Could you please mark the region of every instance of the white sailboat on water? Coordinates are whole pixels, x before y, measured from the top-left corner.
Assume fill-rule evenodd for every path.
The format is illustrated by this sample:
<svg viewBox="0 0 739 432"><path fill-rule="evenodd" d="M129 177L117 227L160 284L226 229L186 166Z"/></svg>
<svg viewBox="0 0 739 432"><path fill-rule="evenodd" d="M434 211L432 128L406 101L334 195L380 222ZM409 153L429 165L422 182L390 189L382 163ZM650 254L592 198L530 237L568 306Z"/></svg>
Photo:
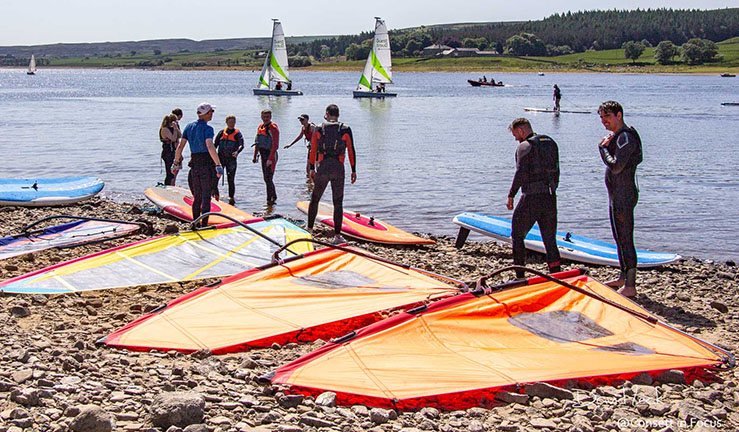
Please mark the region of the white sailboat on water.
<svg viewBox="0 0 739 432"><path fill-rule="evenodd" d="M28 68L27 73L27 75L35 75L36 69L37 71L35 57L32 53Z"/></svg>
<svg viewBox="0 0 739 432"><path fill-rule="evenodd" d="M375 33L372 48L370 52L357 88L353 93L354 98L374 98L395 97L398 93L389 93L385 91L385 84L392 84L392 73L391 50L387 27L384 21L380 17L375 17L376 21L375 26ZM379 89L375 88L374 85L379 85Z"/></svg>
<svg viewBox="0 0 739 432"><path fill-rule="evenodd" d="M292 89L292 83L289 77L288 64L288 59L284 34L281 24L278 19L273 19L273 30L270 50L268 53L259 78L258 87L253 89L254 95L265 95L282 96L303 95L301 91ZM277 83L274 88L270 88L273 81Z"/></svg>

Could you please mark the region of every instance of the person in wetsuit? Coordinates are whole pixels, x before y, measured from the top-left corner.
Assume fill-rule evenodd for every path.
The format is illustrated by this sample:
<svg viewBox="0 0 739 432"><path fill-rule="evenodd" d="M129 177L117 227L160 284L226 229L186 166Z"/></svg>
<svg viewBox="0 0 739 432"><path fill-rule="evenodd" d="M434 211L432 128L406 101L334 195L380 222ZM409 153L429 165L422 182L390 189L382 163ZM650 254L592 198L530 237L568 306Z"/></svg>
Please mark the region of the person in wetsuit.
<svg viewBox="0 0 739 432"><path fill-rule="evenodd" d="M178 146L181 133L177 124L177 118L175 114L169 114L164 117L159 132L159 136L162 146L161 159L163 160L165 169L164 185L174 186L176 177L172 172L172 165L174 161L176 148Z"/></svg>
<svg viewBox="0 0 739 432"><path fill-rule="evenodd" d="M606 101L598 109L602 124L611 133L600 141L598 148L602 159L606 166L605 181L609 198L609 213L612 231L617 247L620 269L620 278L607 282L610 287L619 288L618 292L627 297L634 297L636 293L636 277L637 257L633 238L634 224L634 209L637 204L639 191L636 180L636 167L643 159L641 138L634 128L626 125L623 119L623 107L616 101Z"/></svg>
<svg viewBox="0 0 739 432"><path fill-rule="evenodd" d="M556 83L553 86L553 91L554 111L559 113L560 109L561 91Z"/></svg>
<svg viewBox="0 0 739 432"><path fill-rule="evenodd" d="M227 127L216 134L215 140L214 144L217 150L219 158L227 176L229 196L229 204L233 205L235 202L235 174L237 167L237 157L244 148L244 140L243 136L239 130L235 128L236 118L234 115L228 115L225 119ZM216 181L216 191L218 189Z"/></svg>
<svg viewBox="0 0 739 432"><path fill-rule="evenodd" d="M304 138L307 144L307 149L308 149L306 161L306 177L310 177L310 157L311 139L312 135L315 130L316 126L315 124L309 121L309 114L301 114L298 119L302 126L300 134L289 144L284 146L284 150L289 148L302 138Z"/></svg>
<svg viewBox="0 0 739 432"><path fill-rule="evenodd" d="M506 205L509 211L514 209L514 198L520 188L522 192L522 196L515 208L512 219L512 235L514 265L524 266L526 254L524 240L534 223L538 223L542 239L546 249L546 259L550 273L560 272L560 256L555 237L557 226L557 207L556 192L559 182L559 163L558 146L552 138L534 133L530 123L526 118L518 118L511 123L509 129L519 144L516 151L516 169ZM516 277L524 278L524 272L516 269Z"/></svg>
<svg viewBox="0 0 739 432"><path fill-rule="evenodd" d="M314 184L309 207L308 218L308 229L312 230L318 210L320 200L329 182L332 189L334 230L335 234L334 244L344 243L345 239L341 235L341 228L343 221L343 204L345 173L344 161L346 153L348 154L351 171L351 183L354 184L356 180L356 156L351 128L347 125L338 121L339 113L339 107L333 103L326 107L325 122L317 127L311 138L310 163L310 177ZM314 168L318 162L318 169Z"/></svg>
<svg viewBox="0 0 739 432"><path fill-rule="evenodd" d="M261 113L262 124L258 128L257 134L255 138L253 161L254 164L261 157L261 166L267 194L267 205L273 205L276 201L277 197L276 190L273 179L278 157L277 152L279 148L279 130L276 124L271 121L272 117L272 113L270 109L264 109Z"/></svg>
<svg viewBox="0 0 739 432"><path fill-rule="evenodd" d="M182 136L176 150L172 171L175 176L182 166L184 146L189 142L191 154L191 159L189 165L191 169L188 175L188 184L193 197L192 211L193 221L201 215L210 211L212 186L224 173L216 150L213 143L214 132L212 127L206 123L212 119L214 107L205 101L197 107L198 121L188 123L183 131ZM208 218L201 219L201 226L207 226Z"/></svg>

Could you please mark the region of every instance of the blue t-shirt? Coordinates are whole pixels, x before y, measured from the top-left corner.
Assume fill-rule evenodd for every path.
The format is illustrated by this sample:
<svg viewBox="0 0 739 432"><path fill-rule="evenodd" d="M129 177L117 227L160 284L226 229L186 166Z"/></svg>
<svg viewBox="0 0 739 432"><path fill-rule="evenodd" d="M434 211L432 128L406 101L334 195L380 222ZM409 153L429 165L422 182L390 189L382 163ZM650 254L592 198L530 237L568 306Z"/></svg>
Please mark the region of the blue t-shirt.
<svg viewBox="0 0 739 432"><path fill-rule="evenodd" d="M204 120L198 120L187 124L182 134L182 138L186 139L190 146L191 154L200 153L207 153L208 151L206 144L206 138L214 139L214 129Z"/></svg>

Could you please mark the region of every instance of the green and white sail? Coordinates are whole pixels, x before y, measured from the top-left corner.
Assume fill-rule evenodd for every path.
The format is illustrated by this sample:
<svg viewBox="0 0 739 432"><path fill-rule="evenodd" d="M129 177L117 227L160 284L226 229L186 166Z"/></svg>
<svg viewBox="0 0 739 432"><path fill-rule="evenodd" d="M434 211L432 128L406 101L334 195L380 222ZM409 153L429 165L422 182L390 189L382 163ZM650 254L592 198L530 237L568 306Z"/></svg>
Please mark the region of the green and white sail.
<svg viewBox="0 0 739 432"><path fill-rule="evenodd" d="M273 30L270 50L265 60L259 79L258 88L265 89L269 89L271 81L281 82L286 83L290 82L288 67L288 59L285 38L281 23L277 19L273 19Z"/></svg>
<svg viewBox="0 0 739 432"><path fill-rule="evenodd" d="M372 48L370 52L357 88L358 91L372 91L374 83L392 83L392 74L391 51L387 27L384 21L380 17L375 17L376 21L375 28L375 33Z"/></svg>

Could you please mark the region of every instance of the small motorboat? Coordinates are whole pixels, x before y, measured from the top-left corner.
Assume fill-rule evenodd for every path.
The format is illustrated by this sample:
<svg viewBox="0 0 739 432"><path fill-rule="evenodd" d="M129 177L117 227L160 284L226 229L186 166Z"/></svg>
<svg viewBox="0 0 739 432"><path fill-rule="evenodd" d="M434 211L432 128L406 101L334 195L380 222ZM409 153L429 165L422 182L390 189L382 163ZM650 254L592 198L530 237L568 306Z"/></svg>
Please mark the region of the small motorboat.
<svg viewBox="0 0 739 432"><path fill-rule="evenodd" d="M736 77L736 74L731 73L727 72L725 73L723 73L719 76L724 77Z"/></svg>
<svg viewBox="0 0 739 432"><path fill-rule="evenodd" d="M505 85L501 82L503 81L498 81L497 83L493 81L471 80L467 79L468 83L474 87L486 86L497 87L501 87Z"/></svg>
<svg viewBox="0 0 739 432"><path fill-rule="evenodd" d="M541 71L539 71L538 74L538 76L545 76L545 73Z"/></svg>

